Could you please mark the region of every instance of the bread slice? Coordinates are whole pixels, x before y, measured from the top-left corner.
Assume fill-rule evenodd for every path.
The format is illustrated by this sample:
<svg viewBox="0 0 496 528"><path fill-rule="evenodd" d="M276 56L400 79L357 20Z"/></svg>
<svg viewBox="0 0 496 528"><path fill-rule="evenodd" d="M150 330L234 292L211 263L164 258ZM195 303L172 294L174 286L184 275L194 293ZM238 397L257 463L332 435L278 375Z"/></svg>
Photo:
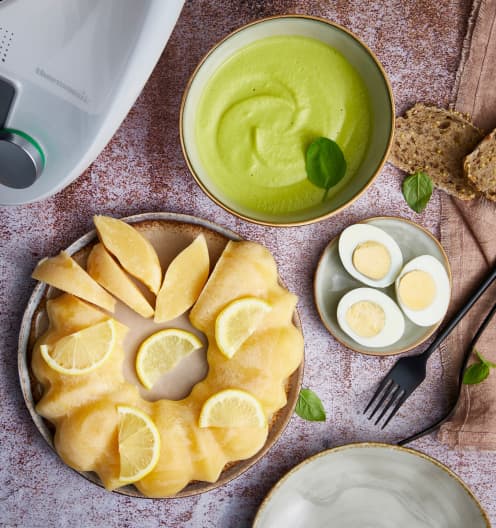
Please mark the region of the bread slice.
<svg viewBox="0 0 496 528"><path fill-rule="evenodd" d="M473 183L474 187L484 194L487 199L496 202L496 128L481 141L474 151L467 155L464 160L464 168L467 178Z"/></svg>
<svg viewBox="0 0 496 528"><path fill-rule="evenodd" d="M418 103L406 112L405 116L397 119L394 140L389 161L397 167L410 173L418 171L424 171L430 176L435 186L460 199L465 200L473 199L476 195L477 191L465 176L463 168L463 158L473 150L483 137L481 130L474 126L466 117L459 113Z"/></svg>

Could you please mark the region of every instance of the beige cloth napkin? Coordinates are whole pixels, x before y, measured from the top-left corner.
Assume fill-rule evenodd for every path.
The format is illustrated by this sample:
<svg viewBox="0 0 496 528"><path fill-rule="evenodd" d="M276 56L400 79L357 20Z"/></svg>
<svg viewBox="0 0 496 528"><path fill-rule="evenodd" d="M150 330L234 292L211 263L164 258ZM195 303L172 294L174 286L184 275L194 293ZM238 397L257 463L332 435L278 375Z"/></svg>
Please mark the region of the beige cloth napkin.
<svg viewBox="0 0 496 528"><path fill-rule="evenodd" d="M463 202L442 193L441 241L448 254L453 272L453 293L451 311L456 310L463 302L465 297L479 284L492 266L496 265L496 204L482 198L469 202ZM461 112L470 114L476 125L487 131L496 127L496 0L475 0L469 22L454 90L454 107ZM441 427L438 438L449 446L470 449L496 450L496 368L485 381L476 385L464 385L453 417ZM455 397L458 377L462 359L481 322L496 300L496 285L493 285L479 301L441 347L441 357L450 399ZM496 316L477 343L478 350L489 360L496 363Z"/></svg>

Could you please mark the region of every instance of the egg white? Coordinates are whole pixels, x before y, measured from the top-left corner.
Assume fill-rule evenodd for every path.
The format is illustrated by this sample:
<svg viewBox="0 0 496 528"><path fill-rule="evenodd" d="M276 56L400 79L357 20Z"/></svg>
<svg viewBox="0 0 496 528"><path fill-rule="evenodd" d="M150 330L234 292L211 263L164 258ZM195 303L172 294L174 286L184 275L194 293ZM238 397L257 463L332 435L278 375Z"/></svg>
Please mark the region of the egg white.
<svg viewBox="0 0 496 528"><path fill-rule="evenodd" d="M451 295L451 288L449 276L444 266L434 257L430 255L422 255L411 260L404 266L395 282L396 297L399 305L407 317L415 324L419 326L426 327L434 325L443 319L447 311ZM402 277L406 274L414 270L419 270L429 273L434 281L436 286L436 291L434 299L430 306L422 310L412 310L405 306L402 302L398 292L399 284Z"/></svg>
<svg viewBox="0 0 496 528"><path fill-rule="evenodd" d="M393 284L401 270L403 263L403 258L401 250L398 244L391 236L381 229L368 224L354 224L343 230L340 236L338 246L339 255L342 263L347 272L356 279L365 284L376 287L383 288ZM358 245L370 241L381 243L388 251L391 259L391 264L390 269L385 277L379 280L375 280L368 277L359 272L352 263L353 253Z"/></svg>
<svg viewBox="0 0 496 528"><path fill-rule="evenodd" d="M337 312L337 318L340 328L355 341L361 345L373 348L384 347L391 345L400 339L404 332L405 326L405 321L402 312L392 299L382 292L371 288L357 288L345 294L338 303ZM346 320L346 313L351 306L360 301L369 301L378 305L383 309L385 316L385 324L380 333L372 337L363 337L356 334L349 326Z"/></svg>

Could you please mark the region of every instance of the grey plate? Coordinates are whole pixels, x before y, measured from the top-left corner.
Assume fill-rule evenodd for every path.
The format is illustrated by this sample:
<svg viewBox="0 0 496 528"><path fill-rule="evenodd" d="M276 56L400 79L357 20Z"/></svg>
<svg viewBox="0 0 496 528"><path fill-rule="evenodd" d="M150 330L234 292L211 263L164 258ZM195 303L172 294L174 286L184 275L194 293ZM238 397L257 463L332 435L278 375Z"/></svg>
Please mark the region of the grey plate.
<svg viewBox="0 0 496 528"><path fill-rule="evenodd" d="M264 500L255 519L254 528L297 527L316 528L327 527L352 528L372 526L379 528L490 528L489 519L472 493L459 477L438 461L414 450L385 444L373 443L362 443L342 446L317 454L298 465L279 481Z"/></svg>
<svg viewBox="0 0 496 528"><path fill-rule="evenodd" d="M337 319L336 311L339 301L345 293L356 288L366 286L347 273L342 264L338 252L338 243L339 237L335 237L324 250L316 270L314 281L314 294L316 306L323 323L331 334L340 342L354 351L372 355L392 355L407 351L419 345L431 336L434 331L439 327L440 323L429 327L421 327L414 324L405 316L405 331L400 340L390 346L379 348L366 347L356 342L340 329ZM438 259L444 266L451 281L451 270L447 256L442 247L435 237L422 227L408 220L397 217L376 217L364 220L360 223L368 223L383 230L394 238L398 244L403 255L404 264L417 256L425 254L431 255ZM379 289L396 301L394 284L388 287Z"/></svg>

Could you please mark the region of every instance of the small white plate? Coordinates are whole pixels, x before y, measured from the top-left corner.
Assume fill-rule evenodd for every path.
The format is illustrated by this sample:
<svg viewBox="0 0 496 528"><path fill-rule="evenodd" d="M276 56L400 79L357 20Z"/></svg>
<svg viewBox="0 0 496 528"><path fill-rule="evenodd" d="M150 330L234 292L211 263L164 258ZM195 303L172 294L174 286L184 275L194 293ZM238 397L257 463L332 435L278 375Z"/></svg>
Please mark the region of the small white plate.
<svg viewBox="0 0 496 528"><path fill-rule="evenodd" d="M336 236L326 247L319 261L314 278L314 294L316 306L323 323L328 330L336 339L347 347L358 352L371 355L392 355L407 351L419 345L429 338L441 323L428 327L421 327L414 324L405 316L405 333L398 341L388 347L372 348L361 345L343 332L338 323L336 312L339 301L345 293L353 289L364 286L364 284L355 279L346 271L341 262L338 251L338 244L339 236ZM408 220L397 217L376 217L364 220L360 223L367 223L383 230L394 238L401 250L404 264L420 255L428 254L439 260L444 265L449 277L451 286L451 269L446 253L435 237L422 227ZM396 302L394 283L389 287L379 289Z"/></svg>
<svg viewBox="0 0 496 528"><path fill-rule="evenodd" d="M414 450L386 444L360 443L335 448L313 456L294 468L275 485L260 507L254 523L254 528L296 527L314 528L327 527L352 528L372 526L379 528L399 527L404 528L491 528L488 517L472 493L457 475L436 460Z"/></svg>

